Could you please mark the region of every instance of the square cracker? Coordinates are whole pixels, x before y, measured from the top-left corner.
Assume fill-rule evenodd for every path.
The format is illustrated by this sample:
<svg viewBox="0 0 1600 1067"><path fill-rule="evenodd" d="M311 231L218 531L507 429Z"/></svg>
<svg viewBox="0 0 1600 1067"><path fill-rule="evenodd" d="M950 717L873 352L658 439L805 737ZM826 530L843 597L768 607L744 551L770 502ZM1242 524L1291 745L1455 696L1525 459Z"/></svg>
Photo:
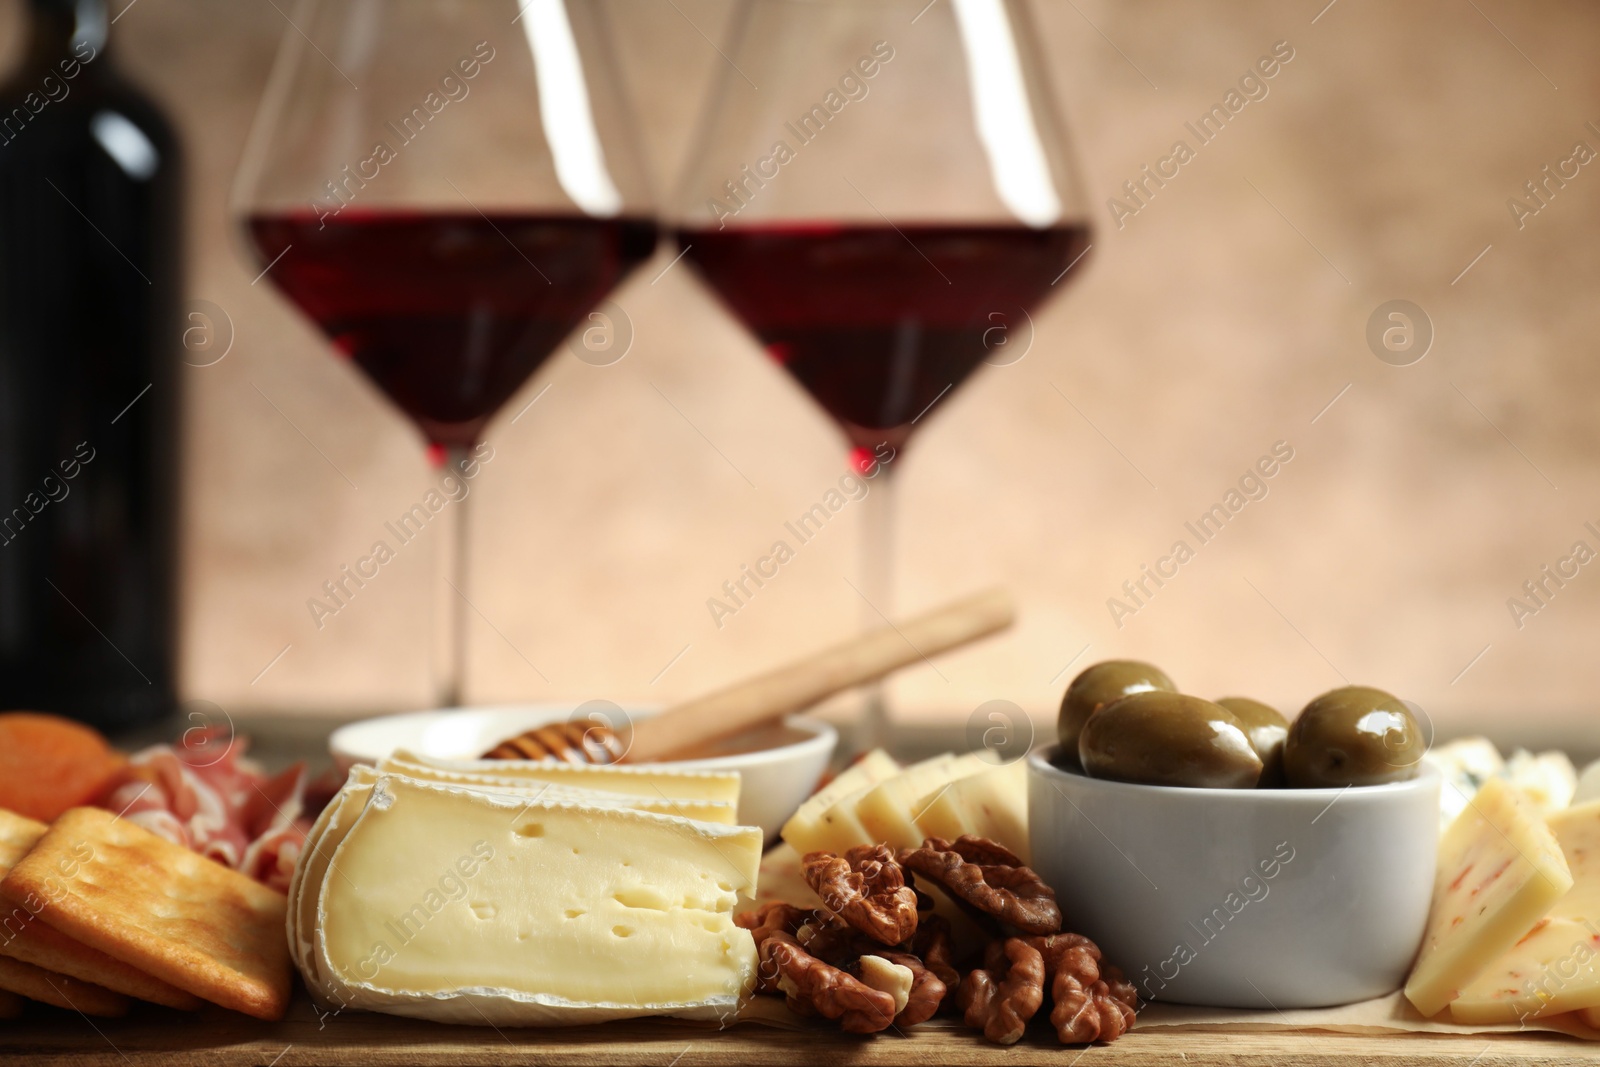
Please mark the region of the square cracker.
<svg viewBox="0 0 1600 1067"><path fill-rule="evenodd" d="M64 813L0 883L0 893L34 910L49 925L84 944L213 1003L270 1021L284 1017L290 996L291 970L285 935L286 897L243 875L101 809L77 808Z"/></svg>
<svg viewBox="0 0 1600 1067"><path fill-rule="evenodd" d="M0 957L0 989L64 1009L81 1011L84 1015L105 1016L119 1016L125 1014L130 1004L128 998L100 987L5 957Z"/></svg>
<svg viewBox="0 0 1600 1067"><path fill-rule="evenodd" d="M203 1002L197 997L77 941L41 921L23 905L0 900L0 954L120 993L173 1008L192 1010ZM44 836L47 825L0 808L0 879Z"/></svg>

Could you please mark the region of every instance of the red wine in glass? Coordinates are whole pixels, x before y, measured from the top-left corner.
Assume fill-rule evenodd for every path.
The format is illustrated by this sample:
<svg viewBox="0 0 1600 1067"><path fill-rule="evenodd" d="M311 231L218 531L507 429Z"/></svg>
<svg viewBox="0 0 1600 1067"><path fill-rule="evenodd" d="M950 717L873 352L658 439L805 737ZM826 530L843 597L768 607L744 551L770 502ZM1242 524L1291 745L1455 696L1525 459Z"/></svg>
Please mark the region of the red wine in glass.
<svg viewBox="0 0 1600 1067"><path fill-rule="evenodd" d="M350 208L320 222L312 212L252 215L247 229L273 281L323 329L340 353L351 358L437 446L464 448L476 443L489 419L600 301L655 248L655 222L644 219L504 213L365 212Z"/></svg>
<svg viewBox="0 0 1600 1067"><path fill-rule="evenodd" d="M840 425L856 447L869 450L885 441L899 449L922 414L982 363L1014 359L1002 346L1016 340L1007 334L1022 327L1020 311L1039 303L1087 249L1088 227L1077 223L1035 229L1019 225L942 223L887 225L818 223L775 223L677 232L687 259L782 365Z"/></svg>

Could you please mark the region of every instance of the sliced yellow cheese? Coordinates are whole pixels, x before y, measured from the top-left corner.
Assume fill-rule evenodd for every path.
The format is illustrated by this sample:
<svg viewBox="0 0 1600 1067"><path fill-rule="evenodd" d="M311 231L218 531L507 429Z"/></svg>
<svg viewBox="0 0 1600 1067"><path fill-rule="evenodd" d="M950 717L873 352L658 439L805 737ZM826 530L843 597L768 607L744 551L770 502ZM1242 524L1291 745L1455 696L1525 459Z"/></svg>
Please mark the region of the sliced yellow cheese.
<svg viewBox="0 0 1600 1067"><path fill-rule="evenodd" d="M1600 1007L1583 1009L1577 1013L1584 1023L1592 1028L1600 1029Z"/></svg>
<svg viewBox="0 0 1600 1067"><path fill-rule="evenodd" d="M915 825L923 837L938 837L953 840L963 835L973 835L996 841L1022 857L1025 863L1030 861L1031 851L1028 830L1027 770L1025 761L1019 760L962 778L918 799L914 806Z"/></svg>
<svg viewBox="0 0 1600 1067"><path fill-rule="evenodd" d="M680 770L657 766L577 765L548 760L446 760L398 750L386 761L393 765L432 770L481 774L643 796L724 801L737 805L741 779L737 773Z"/></svg>
<svg viewBox="0 0 1600 1067"><path fill-rule="evenodd" d="M1487 782L1448 829L1440 843L1433 900L1420 954L1404 990L1409 1000L1425 1017L1437 1013L1520 939L1574 883L1560 846L1531 801L1503 778Z"/></svg>
<svg viewBox="0 0 1600 1067"><path fill-rule="evenodd" d="M900 765L881 748L869 752L806 800L782 828L780 835L800 855L826 847L817 843L827 836L823 818L837 802L848 796L861 793L877 783L900 773Z"/></svg>
<svg viewBox="0 0 1600 1067"><path fill-rule="evenodd" d="M861 820L859 806L862 800L879 785L909 776L919 781L936 781L956 758L947 752L920 762L902 770L895 776L842 795L818 817L810 827L796 832L795 837L787 839L802 855L815 851L840 853L857 844L876 842Z"/></svg>
<svg viewBox="0 0 1600 1067"><path fill-rule="evenodd" d="M927 836L919 830L914 821L919 800L965 778L995 766L978 753L969 753L921 770L914 768L870 788L856 803L857 818L865 832L864 841L875 843L883 842L897 848L917 848Z"/></svg>
<svg viewBox="0 0 1600 1067"><path fill-rule="evenodd" d="M728 1021L753 985L756 953L751 934L732 923L739 891L754 892L763 842L759 827L732 827L625 809L558 802L379 773L364 807L334 849L320 889L315 940L318 976L341 1006L472 1025L572 1025L659 1014Z"/></svg>
<svg viewBox="0 0 1600 1067"><path fill-rule="evenodd" d="M1547 821L1564 854L1573 879L1573 886L1517 943L1474 980L1462 988L1460 996L1449 1005L1454 1020L1470 1024L1509 1022L1580 1009L1600 1008L1600 800L1552 814Z"/></svg>
<svg viewBox="0 0 1600 1067"><path fill-rule="evenodd" d="M685 797L675 798L654 792L633 794L515 777L463 770L451 770L386 757L378 763L378 770L421 780L436 781L498 791L520 792L532 796L544 796L549 800L579 799L584 801L731 825L736 823L736 802Z"/></svg>

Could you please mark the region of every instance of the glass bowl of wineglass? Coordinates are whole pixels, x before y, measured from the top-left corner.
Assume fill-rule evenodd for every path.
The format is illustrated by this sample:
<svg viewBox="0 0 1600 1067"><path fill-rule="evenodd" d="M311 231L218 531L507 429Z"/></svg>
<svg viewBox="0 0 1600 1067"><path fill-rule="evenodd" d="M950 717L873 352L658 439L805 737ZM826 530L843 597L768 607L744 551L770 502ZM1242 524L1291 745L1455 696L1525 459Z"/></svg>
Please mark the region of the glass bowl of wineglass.
<svg viewBox="0 0 1600 1067"><path fill-rule="evenodd" d="M415 425L442 480L469 476L488 421L656 243L656 229L630 117L617 77L601 5L579 0L304 0L294 8L237 176L232 203L245 241L263 274L325 332L336 355L349 361ZM434 586L433 675L438 705L458 705L464 664L465 496L429 521L440 566Z"/></svg>
<svg viewBox="0 0 1600 1067"><path fill-rule="evenodd" d="M667 210L683 256L766 351L839 426L856 470L873 478L865 503L859 586L865 623L876 627L892 616L893 486L906 445L956 387L982 365L1016 362L1035 309L1078 273L1090 243L1085 200L1034 43L1037 36L1021 0L741 0L733 17L724 69L705 110L686 170ZM867 744L883 741L888 717L880 691L870 691L863 723Z"/></svg>

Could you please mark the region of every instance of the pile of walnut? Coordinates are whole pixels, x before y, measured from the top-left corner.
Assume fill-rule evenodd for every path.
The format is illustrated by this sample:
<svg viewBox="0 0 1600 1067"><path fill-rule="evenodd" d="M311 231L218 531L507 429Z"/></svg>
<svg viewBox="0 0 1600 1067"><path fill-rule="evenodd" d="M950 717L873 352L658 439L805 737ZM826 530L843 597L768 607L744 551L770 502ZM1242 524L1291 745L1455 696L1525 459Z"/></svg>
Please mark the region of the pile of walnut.
<svg viewBox="0 0 1600 1067"><path fill-rule="evenodd" d="M895 855L887 845L853 847L842 856L817 851L803 857L803 873L825 905L815 910L773 901L736 918L737 924L752 931L759 951L758 992L781 994L795 1013L837 1020L846 1032L869 1033L921 1023L943 1010L961 1014L965 1022L999 1045L1015 1043L1043 1004L1047 986L1053 1003L1049 1016L1061 1043L1112 1042L1134 1024L1137 994L1116 967L1101 964L1101 952L1089 938L1061 931L1062 918L1052 890L1012 852L987 839L965 836L952 843L937 837ZM984 951L963 971L954 958L949 922L932 912L933 900L915 888L917 878L938 887L979 922L990 938Z"/></svg>

